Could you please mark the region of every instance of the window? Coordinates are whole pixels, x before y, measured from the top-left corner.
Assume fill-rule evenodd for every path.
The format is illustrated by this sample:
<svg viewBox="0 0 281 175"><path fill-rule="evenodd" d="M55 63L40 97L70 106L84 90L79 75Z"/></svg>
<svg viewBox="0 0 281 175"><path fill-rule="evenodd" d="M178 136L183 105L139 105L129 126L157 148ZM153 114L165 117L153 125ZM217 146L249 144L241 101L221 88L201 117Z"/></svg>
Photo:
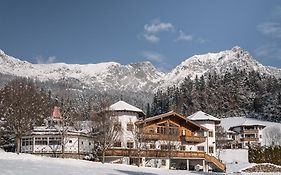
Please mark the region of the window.
<svg viewBox="0 0 281 175"><path fill-rule="evenodd" d="M89 142L89 146L91 146L91 142Z"/></svg>
<svg viewBox="0 0 281 175"><path fill-rule="evenodd" d="M164 145L164 144L160 146L161 150L175 150L176 149L175 145Z"/></svg>
<svg viewBox="0 0 281 175"><path fill-rule="evenodd" d="M213 146L209 146L209 153L214 153L214 147Z"/></svg>
<svg viewBox="0 0 281 175"><path fill-rule="evenodd" d="M155 144L150 144L149 147L150 145L150 149L155 149L156 148Z"/></svg>
<svg viewBox="0 0 281 175"><path fill-rule="evenodd" d="M166 131L166 127L160 127L162 126L158 127L157 128L157 133L162 134L166 134L167 132Z"/></svg>
<svg viewBox="0 0 281 175"><path fill-rule="evenodd" d="M166 160L164 159L162 159L161 164L162 166L166 166Z"/></svg>
<svg viewBox="0 0 281 175"><path fill-rule="evenodd" d="M133 131L134 127L134 124L132 122L128 122L130 123L127 123L127 131Z"/></svg>
<svg viewBox="0 0 281 175"><path fill-rule="evenodd" d="M121 142L115 142L113 145L113 147L121 147Z"/></svg>
<svg viewBox="0 0 281 175"><path fill-rule="evenodd" d="M48 143L47 142L47 138L35 138L35 145L47 145Z"/></svg>
<svg viewBox="0 0 281 175"><path fill-rule="evenodd" d="M204 146L198 146L197 149L199 151L205 151Z"/></svg>
<svg viewBox="0 0 281 175"><path fill-rule="evenodd" d="M168 150L168 145L162 145L160 146L161 150Z"/></svg>
<svg viewBox="0 0 281 175"><path fill-rule="evenodd" d="M262 138L262 135L260 135L260 138Z"/></svg>
<svg viewBox="0 0 281 175"><path fill-rule="evenodd" d="M213 137L213 131L209 131L209 137Z"/></svg>
<svg viewBox="0 0 281 175"><path fill-rule="evenodd" d="M33 145L33 139L31 138L23 138L22 141L22 146L26 146Z"/></svg>
<svg viewBox="0 0 281 175"><path fill-rule="evenodd" d="M134 143L132 142L127 142L127 148L133 148L134 147Z"/></svg>
<svg viewBox="0 0 281 175"><path fill-rule="evenodd" d="M61 138L57 137L50 137L49 140L49 145L61 145Z"/></svg>
<svg viewBox="0 0 281 175"><path fill-rule="evenodd" d="M176 148L176 146L175 145L171 145L167 148L170 148L170 150L175 150Z"/></svg>
<svg viewBox="0 0 281 175"><path fill-rule="evenodd" d="M83 145L83 141L81 141L81 145Z"/></svg>
<svg viewBox="0 0 281 175"><path fill-rule="evenodd" d="M187 148L183 145L180 145L180 150L185 150Z"/></svg>
<svg viewBox="0 0 281 175"><path fill-rule="evenodd" d="M72 140L69 140L69 143L72 143Z"/></svg>
<svg viewBox="0 0 281 175"><path fill-rule="evenodd" d="M170 135L178 135L178 129L176 128L169 128L169 131Z"/></svg>
<svg viewBox="0 0 281 175"><path fill-rule="evenodd" d="M118 122L114 123L114 130L117 131L121 131L121 122Z"/></svg>

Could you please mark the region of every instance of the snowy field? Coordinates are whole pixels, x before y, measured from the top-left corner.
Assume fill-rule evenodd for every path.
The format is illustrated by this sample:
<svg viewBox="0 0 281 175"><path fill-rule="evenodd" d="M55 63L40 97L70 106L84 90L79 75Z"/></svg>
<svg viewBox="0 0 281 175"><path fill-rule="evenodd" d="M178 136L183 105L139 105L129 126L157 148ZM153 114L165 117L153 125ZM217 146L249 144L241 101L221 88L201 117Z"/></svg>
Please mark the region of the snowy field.
<svg viewBox="0 0 281 175"><path fill-rule="evenodd" d="M217 173L207 173L191 172L184 170L168 170L153 168L143 167L139 167L127 165L113 164L104 164L82 160L68 159L50 158L31 155L27 154L23 154L17 155L14 153L7 153L0 150L0 175L185 175L189 174L192 175L213 174ZM226 174L241 174L239 173L235 173L244 168L251 166L247 161L245 150L229 150L225 151L222 151L221 156L224 160L227 165L228 170ZM241 173L247 175L260 175L264 174L269 175L274 175L279 173Z"/></svg>

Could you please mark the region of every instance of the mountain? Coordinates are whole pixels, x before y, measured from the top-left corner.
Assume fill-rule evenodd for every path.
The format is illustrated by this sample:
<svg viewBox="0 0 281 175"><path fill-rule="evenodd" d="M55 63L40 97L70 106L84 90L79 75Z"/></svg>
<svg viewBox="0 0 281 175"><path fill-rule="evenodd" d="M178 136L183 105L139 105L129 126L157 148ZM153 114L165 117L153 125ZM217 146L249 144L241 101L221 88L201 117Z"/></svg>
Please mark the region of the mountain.
<svg viewBox="0 0 281 175"><path fill-rule="evenodd" d="M112 62L93 64L86 64L82 65L78 64L67 64L63 63L45 64L32 64L26 61L22 61L13 57L7 55L2 51L0 49L0 72L2 75L28 77L44 82L48 81L72 83L75 83L83 89L97 89L101 91L114 90L137 92L151 92L155 90L159 87L166 87L181 82L185 77L190 76L193 80L196 76L206 75L215 72L218 74L224 74L233 71L235 67L240 70L252 71L253 70L260 72L261 74L281 77L281 69L267 66L264 66L256 61L248 52L243 50L240 47L236 46L231 49L217 53L209 53L202 55L196 55L189 58L184 61L179 65L167 73L159 71L149 62L134 63L126 65L122 65L118 63Z"/></svg>
<svg viewBox="0 0 281 175"><path fill-rule="evenodd" d="M154 89L157 85L159 81L163 78L164 74L160 72L149 62L143 62L130 64L126 65L122 65L118 63L112 62L101 63L95 64L84 64L86 65L74 64L57 63L53 64L32 64L28 62L17 59L7 55L2 51L0 49L0 73L7 75L14 76L27 77L41 81L70 82L78 82L82 88L91 89L109 90L113 89L126 90L132 90L137 91L146 90L150 91Z"/></svg>
<svg viewBox="0 0 281 175"><path fill-rule="evenodd" d="M209 73L225 74L227 72L232 72L236 68L239 70L247 70L245 72L256 71L264 75L268 75L272 76L281 77L281 69L276 68L268 66L264 66L256 61L248 52L237 46L235 46L230 50L222 51L218 53L209 53L202 55L195 55L189 58L184 61L165 76L165 82L166 82L164 86L170 85L177 84L185 78L185 77L190 76L191 79L195 79L196 76L200 77L202 75L206 75Z"/></svg>

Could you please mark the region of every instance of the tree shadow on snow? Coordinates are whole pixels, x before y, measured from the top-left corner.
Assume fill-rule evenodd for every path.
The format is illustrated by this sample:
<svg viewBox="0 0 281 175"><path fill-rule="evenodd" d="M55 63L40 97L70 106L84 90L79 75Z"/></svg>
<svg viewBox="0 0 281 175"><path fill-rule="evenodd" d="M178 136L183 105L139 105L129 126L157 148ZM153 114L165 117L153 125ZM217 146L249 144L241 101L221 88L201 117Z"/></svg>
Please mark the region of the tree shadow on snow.
<svg viewBox="0 0 281 175"><path fill-rule="evenodd" d="M124 170L115 170L120 172L123 173L130 175L158 175L154 173L143 172L139 172Z"/></svg>

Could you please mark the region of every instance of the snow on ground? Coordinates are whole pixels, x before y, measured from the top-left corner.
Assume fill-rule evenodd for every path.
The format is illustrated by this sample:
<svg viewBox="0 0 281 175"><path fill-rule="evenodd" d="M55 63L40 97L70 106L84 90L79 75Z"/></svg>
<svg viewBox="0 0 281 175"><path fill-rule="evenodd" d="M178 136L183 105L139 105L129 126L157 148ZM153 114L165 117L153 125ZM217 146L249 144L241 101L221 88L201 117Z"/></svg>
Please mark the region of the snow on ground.
<svg viewBox="0 0 281 175"><path fill-rule="evenodd" d="M145 167L138 167L129 165L115 164L104 164L96 162L92 162L83 160L68 159L52 158L38 156L27 154L22 154L18 155L14 153L8 153L0 150L0 175L48 175L52 174L59 175L189 175L206 175L219 174L217 173L212 173L192 172L184 170L169 170L153 168ZM246 150L222 150L220 155L223 160L227 166L227 174L240 174L240 170L253 165L248 163ZM276 175L279 173L241 173L244 175Z"/></svg>
<svg viewBox="0 0 281 175"><path fill-rule="evenodd" d="M190 172L185 170L169 170L153 168L145 167L138 167L129 165L113 164L104 164L100 163L81 160L69 159L51 158L32 155L26 154L22 154L18 155L14 153L8 153L1 151L0 154L0 175L48 175L52 174L57 175L183 175L190 174L194 175L203 173ZM210 174L209 172L204 174Z"/></svg>
<svg viewBox="0 0 281 175"><path fill-rule="evenodd" d="M226 174L232 174L253 175L280 175L281 173L262 173L264 172L256 173L248 173L242 172L242 170L253 166L258 164L248 162L248 150L244 149L227 149L223 150L220 150L220 158L226 165Z"/></svg>
<svg viewBox="0 0 281 175"><path fill-rule="evenodd" d="M244 149L226 149L220 151L220 158L226 165L226 173L242 172L241 171L241 170L256 164L252 164L248 162L248 150Z"/></svg>

